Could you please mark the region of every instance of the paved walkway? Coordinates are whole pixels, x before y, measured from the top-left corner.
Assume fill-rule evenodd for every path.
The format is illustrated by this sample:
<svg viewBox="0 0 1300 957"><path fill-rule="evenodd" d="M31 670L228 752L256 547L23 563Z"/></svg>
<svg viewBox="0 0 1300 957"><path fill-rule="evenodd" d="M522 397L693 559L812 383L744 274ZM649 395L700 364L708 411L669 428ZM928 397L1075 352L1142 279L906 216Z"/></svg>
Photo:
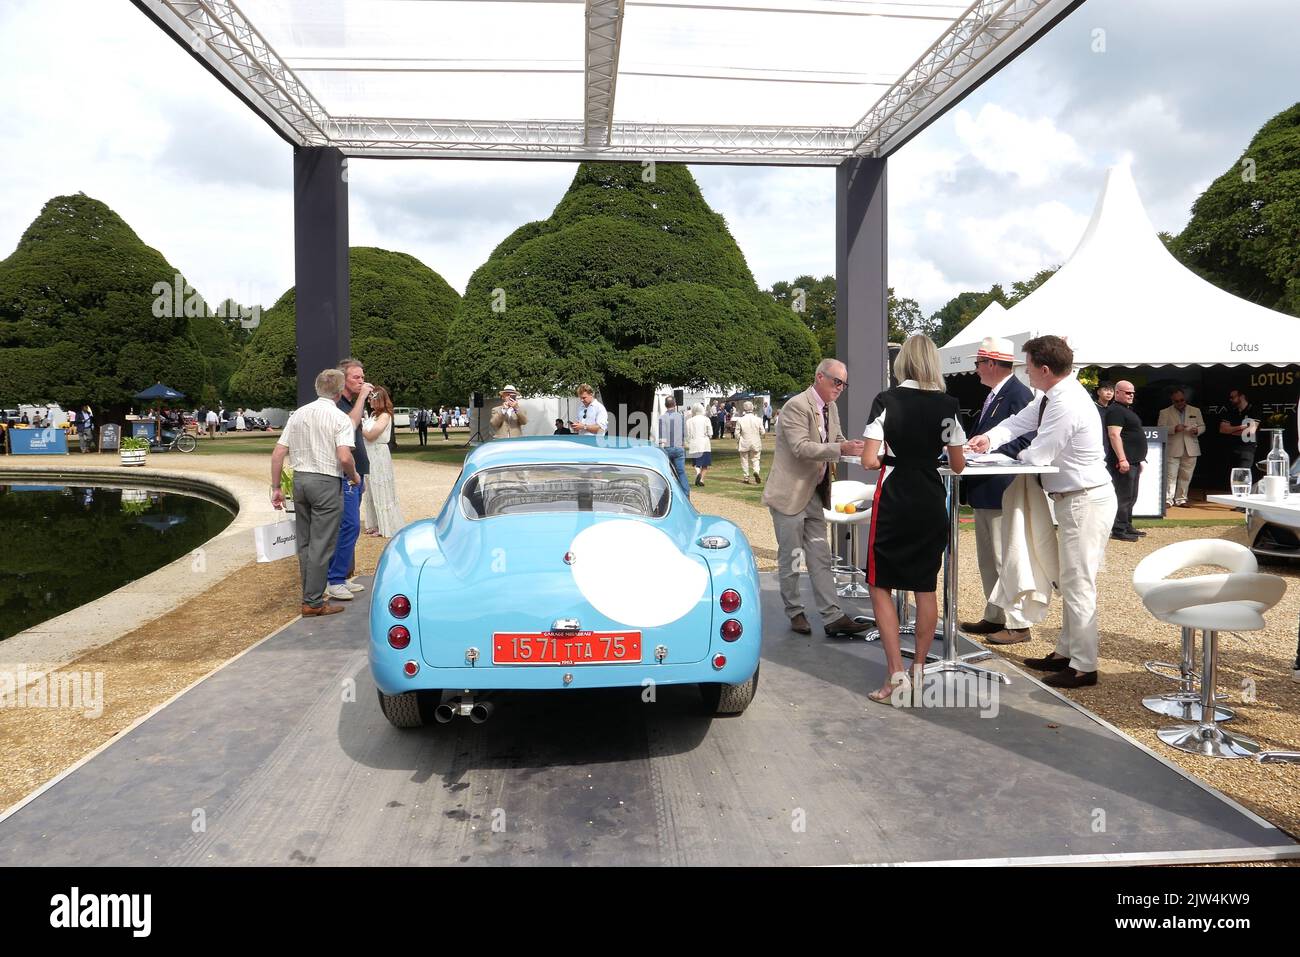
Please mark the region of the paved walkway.
<svg viewBox="0 0 1300 957"><path fill-rule="evenodd" d="M493 720L401 731L382 718L369 677L359 615L295 622L166 707L0 822L0 864L190 864L660 864L851 864L1053 858L1147 862L1264 858L1300 852L1284 833L1230 804L1017 671L992 708L898 711L867 702L863 694L883 680L883 655L878 645L794 636L785 629L772 577L764 575L765 649L759 694L746 715L721 720L702 716L694 687L660 688L655 704L642 703L640 690L517 694L501 698Z"/></svg>

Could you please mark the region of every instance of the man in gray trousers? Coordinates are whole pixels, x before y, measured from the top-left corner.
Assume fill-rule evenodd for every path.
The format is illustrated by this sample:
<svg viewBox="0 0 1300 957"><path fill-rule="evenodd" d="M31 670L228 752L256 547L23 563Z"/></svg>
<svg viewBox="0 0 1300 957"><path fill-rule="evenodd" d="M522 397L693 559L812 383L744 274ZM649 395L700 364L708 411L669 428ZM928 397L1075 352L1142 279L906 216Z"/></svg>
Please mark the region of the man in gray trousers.
<svg viewBox="0 0 1300 957"><path fill-rule="evenodd" d="M832 465L845 456L861 456L865 442L846 439L841 430L836 402L847 384L848 372L843 362L827 358L817 368L812 386L787 401L778 418L774 456L762 502L769 508L777 541L780 590L791 629L798 634L812 633L800 595L800 571L806 567L826 635L852 635L869 629L870 621L857 622L840 608L834 586L831 555L823 509L831 508Z"/></svg>
<svg viewBox="0 0 1300 957"><path fill-rule="evenodd" d="M283 509L284 499L281 483L284 461L288 456L293 473L293 499L295 506L295 533L302 585L302 616L319 616L342 612L345 606L328 603L324 597L329 565L334 553L342 514L343 481L356 486L360 481L353 457L355 429L350 418L335 405L344 386L344 373L333 368L322 371L315 380L317 399L294 412L282 432L272 456L271 502L275 509Z"/></svg>

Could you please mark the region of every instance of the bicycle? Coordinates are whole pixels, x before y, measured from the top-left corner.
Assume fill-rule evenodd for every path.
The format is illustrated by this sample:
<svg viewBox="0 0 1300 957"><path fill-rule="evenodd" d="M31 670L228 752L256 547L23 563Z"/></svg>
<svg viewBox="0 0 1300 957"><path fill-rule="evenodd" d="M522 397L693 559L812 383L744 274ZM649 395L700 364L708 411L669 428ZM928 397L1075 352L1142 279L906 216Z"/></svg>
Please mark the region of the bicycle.
<svg viewBox="0 0 1300 957"><path fill-rule="evenodd" d="M187 453L195 451L197 447L197 440L194 435L186 431L182 430L172 434L170 441L165 443L164 449L168 451L179 451ZM163 438L166 439L168 433L164 432Z"/></svg>

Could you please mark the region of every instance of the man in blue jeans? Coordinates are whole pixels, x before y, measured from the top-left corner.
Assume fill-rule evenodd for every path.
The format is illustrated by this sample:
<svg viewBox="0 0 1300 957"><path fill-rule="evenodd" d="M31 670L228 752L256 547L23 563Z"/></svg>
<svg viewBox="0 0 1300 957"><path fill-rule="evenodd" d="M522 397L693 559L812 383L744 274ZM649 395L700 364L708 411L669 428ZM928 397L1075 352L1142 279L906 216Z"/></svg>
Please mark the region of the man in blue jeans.
<svg viewBox="0 0 1300 957"><path fill-rule="evenodd" d="M684 437L685 420L682 414L676 408L675 398L668 396L665 400L665 412L658 419L659 444L667 456L682 488L689 499L690 493L690 484L686 475Z"/></svg>
<svg viewBox="0 0 1300 957"><path fill-rule="evenodd" d="M361 424L367 400L374 387L366 381L362 364L355 359L347 358L340 362L338 368L345 378L343 391L337 402L338 408L348 415L355 428L354 462L360 480L356 485L343 484L342 511L336 548L328 570L328 585L325 593L327 598L346 601L352 599L353 593L364 590L364 586L348 580L353 571L355 544L360 532L360 507L369 466Z"/></svg>

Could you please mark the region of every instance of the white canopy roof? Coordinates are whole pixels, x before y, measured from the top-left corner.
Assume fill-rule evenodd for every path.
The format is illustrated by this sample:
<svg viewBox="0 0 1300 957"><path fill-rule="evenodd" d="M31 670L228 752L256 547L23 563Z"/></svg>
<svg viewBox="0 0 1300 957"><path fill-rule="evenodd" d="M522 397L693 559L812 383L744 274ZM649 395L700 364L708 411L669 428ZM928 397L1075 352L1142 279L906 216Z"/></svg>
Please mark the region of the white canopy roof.
<svg viewBox="0 0 1300 957"><path fill-rule="evenodd" d="M349 156L644 160L834 165L851 156L888 156L1080 4L1078 0L423 0L133 0L294 145L336 146Z"/></svg>
<svg viewBox="0 0 1300 957"><path fill-rule="evenodd" d="M987 335L1007 337L1018 347L1036 335L1053 334L1066 338L1074 351L1076 366L1300 364L1300 319L1266 308L1229 294L1184 267L1165 248L1143 207L1128 165L1108 170L1105 187L1079 245L1064 266L1033 293L1000 315L988 309L941 349L944 372L974 371L972 343Z"/></svg>

